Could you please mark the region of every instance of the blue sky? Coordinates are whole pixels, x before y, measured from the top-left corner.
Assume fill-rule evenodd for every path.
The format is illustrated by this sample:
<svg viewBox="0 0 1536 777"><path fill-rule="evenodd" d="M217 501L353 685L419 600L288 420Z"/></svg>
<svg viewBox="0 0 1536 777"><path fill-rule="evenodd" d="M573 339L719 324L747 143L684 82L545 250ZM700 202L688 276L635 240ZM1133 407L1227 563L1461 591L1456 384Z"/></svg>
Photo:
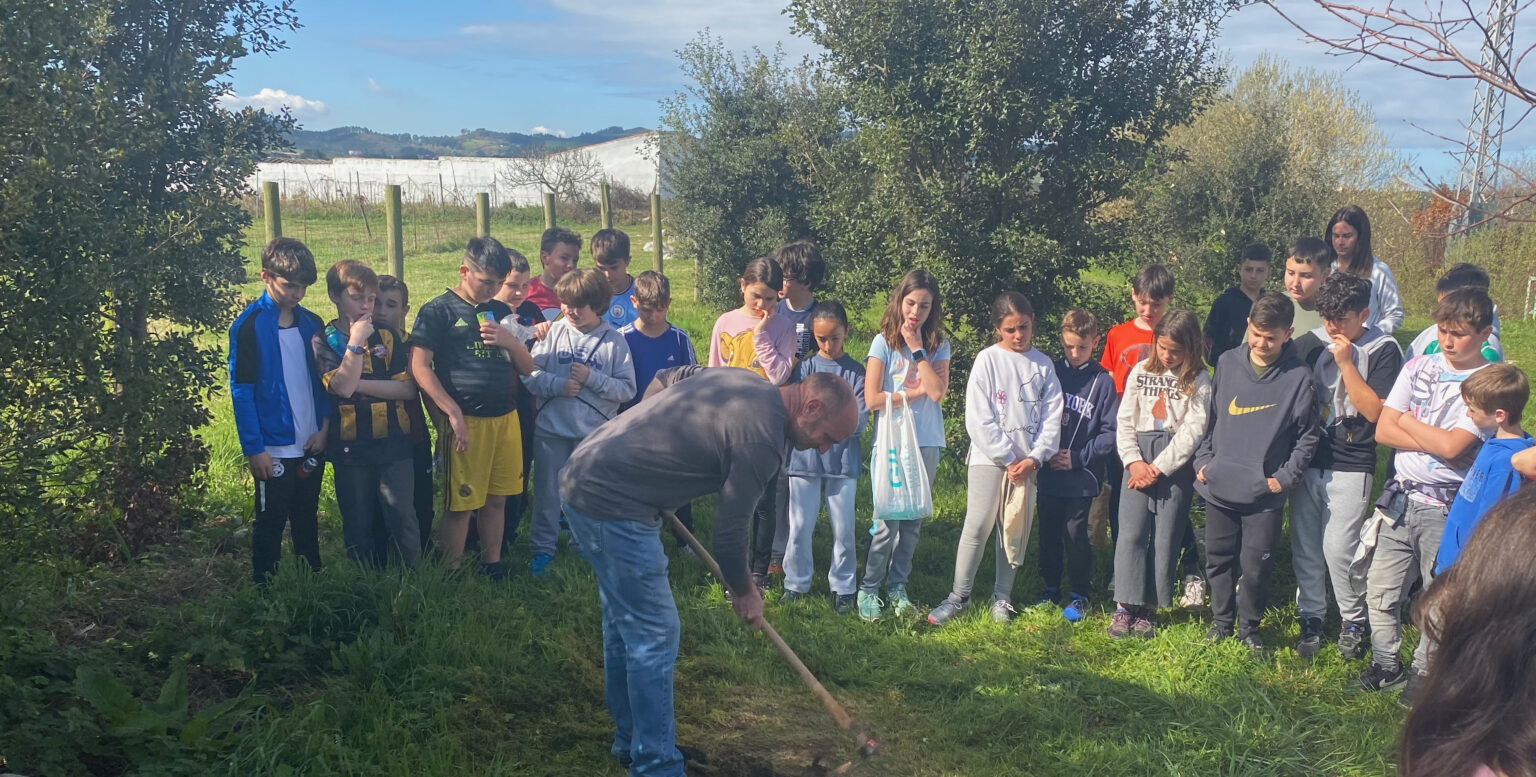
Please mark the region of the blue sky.
<svg viewBox="0 0 1536 777"><path fill-rule="evenodd" d="M298 9L304 28L288 35L289 50L242 60L234 77L235 101L269 106L288 105L307 129L360 125L381 131L448 135L479 127L497 130L573 134L609 126L656 126L659 100L683 87L674 52L706 26L733 50L782 44L791 56L814 51L811 44L790 34L789 23L772 0L469 0L443 4L385 0L301 0ZM1443 83L1377 63L1360 63L1326 55L1322 47L1307 43L1267 6L1251 6L1231 16L1223 28L1222 43L1232 64L1239 68L1266 53L1295 65L1342 72L1347 83L1371 108L1394 147L1409 153L1433 175L1454 175L1455 163L1443 153L1444 145L1413 125L1460 138L1471 102L1470 85ZM1523 128L1505 140L1506 160L1520 151L1536 130ZM1309 3L1293 0L1287 4L1307 18Z"/></svg>

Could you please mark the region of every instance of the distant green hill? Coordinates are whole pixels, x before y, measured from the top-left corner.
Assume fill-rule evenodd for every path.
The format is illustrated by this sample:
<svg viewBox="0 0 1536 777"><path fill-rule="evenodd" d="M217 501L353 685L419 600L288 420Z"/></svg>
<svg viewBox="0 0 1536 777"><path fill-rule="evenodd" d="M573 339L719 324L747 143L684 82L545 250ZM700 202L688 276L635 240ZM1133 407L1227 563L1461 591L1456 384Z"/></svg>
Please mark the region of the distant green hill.
<svg viewBox="0 0 1536 777"><path fill-rule="evenodd" d="M644 128L611 127L570 137L497 132L484 129L467 130L456 136L427 136L407 134L385 134L361 127L342 127L320 131L294 130L289 137L294 153L305 158L327 158L353 156L411 159L431 158L439 156L467 156L506 157L522 155L537 147L559 150L595 144L648 131Z"/></svg>

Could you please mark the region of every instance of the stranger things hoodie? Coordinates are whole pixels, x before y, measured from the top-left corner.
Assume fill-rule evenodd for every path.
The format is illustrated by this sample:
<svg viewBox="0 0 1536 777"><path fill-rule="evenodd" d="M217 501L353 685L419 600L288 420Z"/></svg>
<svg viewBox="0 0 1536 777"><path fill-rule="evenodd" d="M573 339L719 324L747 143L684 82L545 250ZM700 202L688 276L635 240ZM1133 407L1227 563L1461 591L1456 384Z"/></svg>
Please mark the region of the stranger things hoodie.
<svg viewBox="0 0 1536 777"><path fill-rule="evenodd" d="M1257 374L1250 360L1250 348L1246 342L1220 356L1215 373L1208 431L1195 454L1194 465L1197 474L1204 467L1205 483L1195 483L1197 492L1212 504L1232 512L1247 513L1282 509L1287 493L1300 483L1321 438L1313 373L1301 360L1292 341L1285 343L1278 359ZM1280 483L1281 493L1272 493L1266 483L1271 476Z"/></svg>

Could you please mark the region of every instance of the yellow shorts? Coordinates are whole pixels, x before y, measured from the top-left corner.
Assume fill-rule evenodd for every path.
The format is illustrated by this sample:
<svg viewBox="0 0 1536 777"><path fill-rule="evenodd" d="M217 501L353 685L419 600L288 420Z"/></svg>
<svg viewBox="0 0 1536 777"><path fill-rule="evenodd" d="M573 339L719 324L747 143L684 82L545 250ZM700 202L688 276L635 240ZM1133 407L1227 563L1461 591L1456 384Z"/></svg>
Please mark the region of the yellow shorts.
<svg viewBox="0 0 1536 777"><path fill-rule="evenodd" d="M445 420L442 429L442 443L447 454L444 481L446 485L447 509L450 513L482 508L488 495L508 496L521 494L523 490L523 463L521 430L516 410L505 415L492 418L465 416L469 441L468 451L461 453L455 450L452 433Z"/></svg>

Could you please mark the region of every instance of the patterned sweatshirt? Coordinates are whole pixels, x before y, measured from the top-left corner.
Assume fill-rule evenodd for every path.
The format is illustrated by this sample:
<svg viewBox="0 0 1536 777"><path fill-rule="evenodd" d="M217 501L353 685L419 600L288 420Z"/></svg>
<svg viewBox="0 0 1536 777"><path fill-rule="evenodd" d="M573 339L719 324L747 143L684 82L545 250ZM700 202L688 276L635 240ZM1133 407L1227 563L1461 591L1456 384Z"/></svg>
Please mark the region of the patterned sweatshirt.
<svg viewBox="0 0 1536 777"><path fill-rule="evenodd" d="M988 463L998 466L1007 466L1026 457L1036 457L1042 465L1059 450L1063 396L1051 360L1035 348L1018 354L996 343L977 354L968 380L965 413L966 428L971 440L969 462L973 465Z"/></svg>
<svg viewBox="0 0 1536 777"><path fill-rule="evenodd" d="M1126 466L1143 460L1136 434L1147 432L1169 432L1172 436L1169 445L1149 463L1162 473L1172 473L1190 461L1206 430L1212 382L1203 369L1197 373L1190 393L1180 389L1178 377L1171 373L1156 374L1147 372L1145 359L1135 365L1129 372L1117 414L1117 452Z"/></svg>

